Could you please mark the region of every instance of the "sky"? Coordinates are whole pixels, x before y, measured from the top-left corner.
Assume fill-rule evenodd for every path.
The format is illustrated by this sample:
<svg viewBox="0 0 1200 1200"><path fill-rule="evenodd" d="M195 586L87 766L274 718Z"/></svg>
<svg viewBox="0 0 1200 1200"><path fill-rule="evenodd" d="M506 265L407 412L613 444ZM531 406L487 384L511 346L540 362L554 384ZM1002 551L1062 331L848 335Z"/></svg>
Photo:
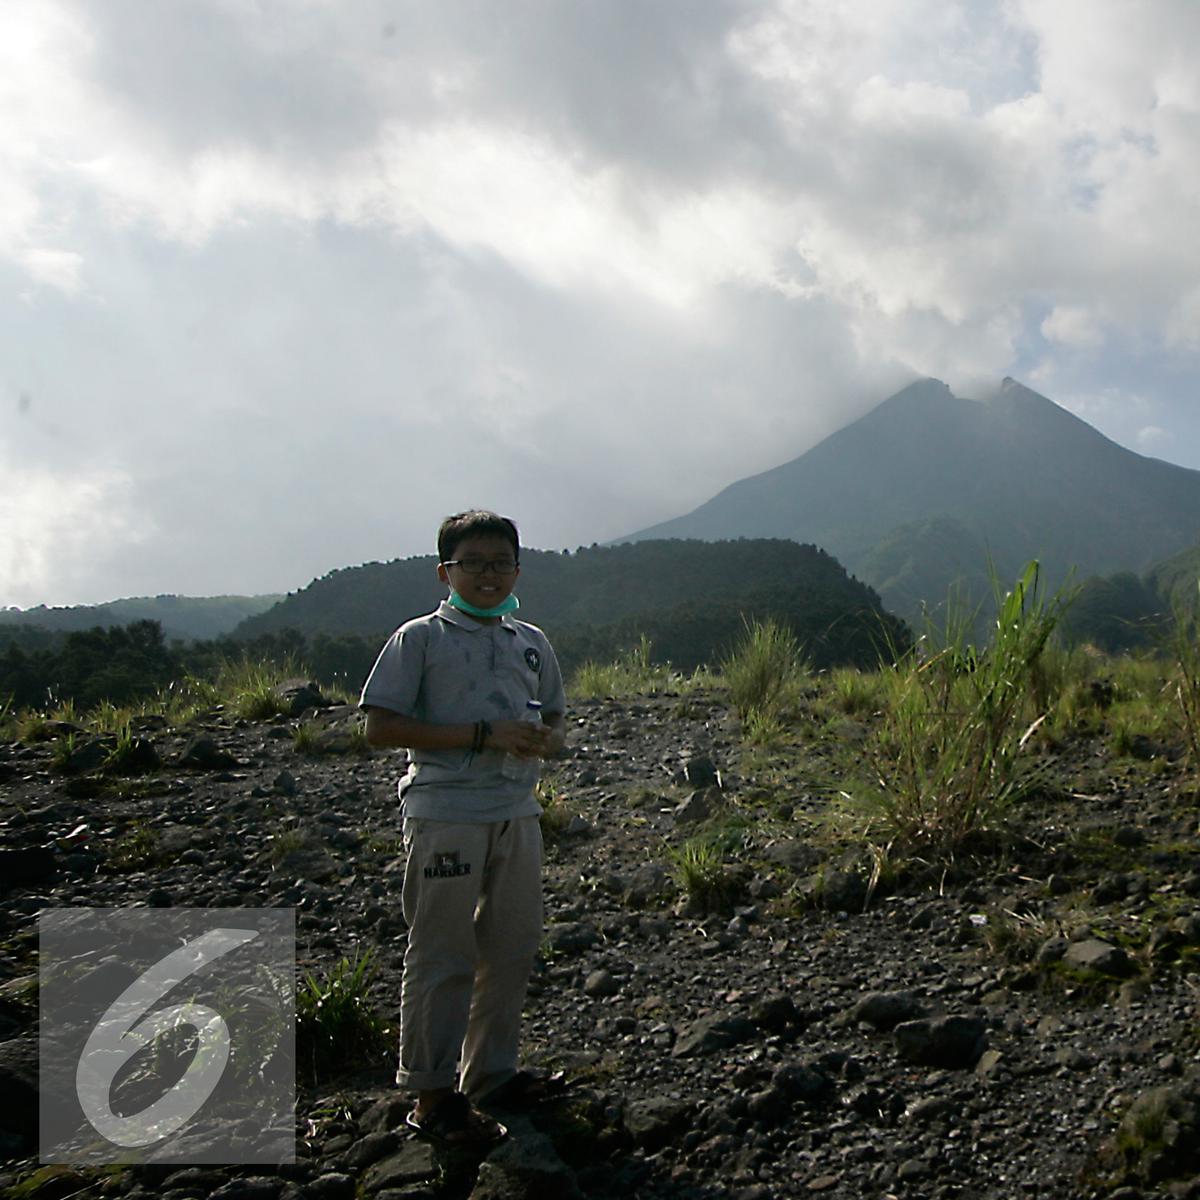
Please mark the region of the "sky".
<svg viewBox="0 0 1200 1200"><path fill-rule="evenodd" d="M1012 375L1138 452L1200 469L1200 71L1200 3L1180 0L513 0L28 0L0 5L0 606L91 603L132 595L291 592L335 568L432 552L436 525L451 512L486 506L516 518L526 545L557 550L605 541L691 510L733 481L792 459L921 375L977 397Z"/></svg>

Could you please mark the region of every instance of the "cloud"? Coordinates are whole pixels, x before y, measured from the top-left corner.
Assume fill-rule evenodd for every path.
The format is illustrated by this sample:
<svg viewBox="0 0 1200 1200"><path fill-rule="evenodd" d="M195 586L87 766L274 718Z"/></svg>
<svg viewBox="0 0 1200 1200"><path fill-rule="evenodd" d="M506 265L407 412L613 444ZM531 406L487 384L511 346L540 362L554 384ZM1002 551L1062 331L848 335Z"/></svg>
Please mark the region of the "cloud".
<svg viewBox="0 0 1200 1200"><path fill-rule="evenodd" d="M0 458L0 577L5 580L4 604L26 607L45 602L48 595L55 594L58 603L99 600L93 581L96 576L129 568L128 556L151 535L150 523L130 509L131 480L119 471L94 470L65 481L58 473L26 467Z"/></svg>
<svg viewBox="0 0 1200 1200"><path fill-rule="evenodd" d="M1039 327L1045 339L1070 347L1087 348L1098 346L1104 338L1093 314L1084 307L1061 305L1055 307Z"/></svg>
<svg viewBox="0 0 1200 1200"><path fill-rule="evenodd" d="M127 590L276 590L348 562L424 550L440 515L469 503L495 504L518 516L534 544L587 544L687 510L738 477L795 456L918 373L954 381L1022 375L1132 441L1140 428L1178 429L1169 401L1195 368L1200 176L1200 86L1186 54L1200 30L1192 0L1161 0L1136 12L1117 0L981 5L965 0L884 0L868 6L797 0L575 4L536 0L393 3L77 0L0 8L0 388L33 398L5 439L10 457L41 477L87 482L137 568L91 566L97 598ZM77 586L58 526L43 525L46 596Z"/></svg>

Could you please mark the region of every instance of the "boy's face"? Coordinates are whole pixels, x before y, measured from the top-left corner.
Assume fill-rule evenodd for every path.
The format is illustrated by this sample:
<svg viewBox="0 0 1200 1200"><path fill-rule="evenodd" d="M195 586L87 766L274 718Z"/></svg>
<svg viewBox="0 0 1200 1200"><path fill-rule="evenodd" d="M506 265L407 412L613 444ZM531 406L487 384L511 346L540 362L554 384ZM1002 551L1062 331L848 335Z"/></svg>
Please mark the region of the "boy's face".
<svg viewBox="0 0 1200 1200"><path fill-rule="evenodd" d="M506 574L497 573L492 564L499 562L516 566L511 543L501 535L470 536L458 542L451 554L452 565L438 564L438 578L455 589L464 600L477 607L490 608L500 604L512 591L519 574L519 567ZM463 563L470 567L486 563L486 567L480 574L463 568Z"/></svg>

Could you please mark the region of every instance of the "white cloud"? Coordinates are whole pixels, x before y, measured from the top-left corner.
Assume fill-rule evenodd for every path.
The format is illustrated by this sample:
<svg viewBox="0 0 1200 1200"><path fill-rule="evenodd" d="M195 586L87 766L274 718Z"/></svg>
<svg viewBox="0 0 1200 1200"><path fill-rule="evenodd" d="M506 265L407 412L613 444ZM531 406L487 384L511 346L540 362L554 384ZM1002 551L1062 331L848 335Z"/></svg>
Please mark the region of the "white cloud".
<svg viewBox="0 0 1200 1200"><path fill-rule="evenodd" d="M26 269L33 282L53 287L69 295L74 295L80 291L82 286L81 273L84 259L80 254L66 250L42 248L28 248L19 255L19 260Z"/></svg>
<svg viewBox="0 0 1200 1200"><path fill-rule="evenodd" d="M1103 335L1094 314L1084 307L1065 305L1059 305L1054 308L1041 324L1041 332L1046 339L1068 347L1081 348L1096 347L1102 343Z"/></svg>
<svg viewBox="0 0 1200 1200"><path fill-rule="evenodd" d="M46 602L49 596L57 603L92 603L114 598L99 581L112 579L112 572L129 569L128 556L151 535L151 525L130 507L131 479L120 471L97 470L65 479L60 472L22 466L8 459L0 472L0 579L4 579L4 604L27 607Z"/></svg>

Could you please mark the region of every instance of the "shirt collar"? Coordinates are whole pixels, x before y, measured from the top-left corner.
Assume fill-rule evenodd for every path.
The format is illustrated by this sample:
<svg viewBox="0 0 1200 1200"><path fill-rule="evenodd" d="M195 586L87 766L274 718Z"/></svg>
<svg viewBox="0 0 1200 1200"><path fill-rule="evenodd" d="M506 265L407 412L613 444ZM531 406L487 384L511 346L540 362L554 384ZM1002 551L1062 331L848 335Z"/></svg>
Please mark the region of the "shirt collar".
<svg viewBox="0 0 1200 1200"><path fill-rule="evenodd" d="M442 600L439 604L436 615L447 622L469 632L475 632L492 626L476 620L469 615L455 608L446 600ZM514 635L518 632L509 614L500 618L499 627Z"/></svg>

